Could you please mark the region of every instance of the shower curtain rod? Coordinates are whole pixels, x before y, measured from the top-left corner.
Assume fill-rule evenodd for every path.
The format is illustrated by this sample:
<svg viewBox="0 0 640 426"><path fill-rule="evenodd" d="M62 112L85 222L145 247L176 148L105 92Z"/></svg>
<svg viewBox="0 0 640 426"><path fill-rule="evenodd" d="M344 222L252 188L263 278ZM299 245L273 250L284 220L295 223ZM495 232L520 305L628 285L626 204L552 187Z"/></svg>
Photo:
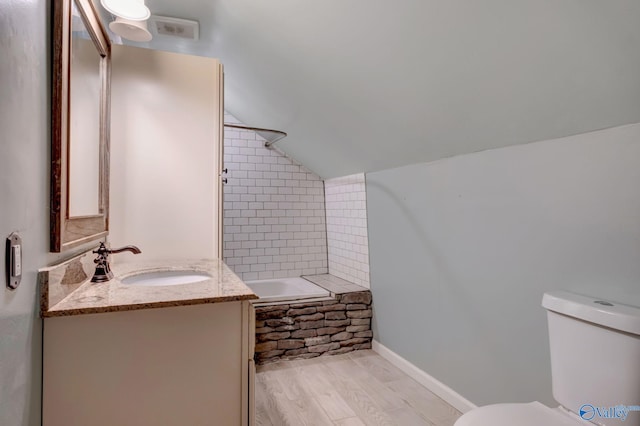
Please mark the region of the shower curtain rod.
<svg viewBox="0 0 640 426"><path fill-rule="evenodd" d="M282 131L270 129L254 127L238 124L232 123L228 123L224 122L224 127L236 128L240 129L249 130L255 131L259 133L262 132L268 132L273 133L277 135L275 139L265 141L265 147L269 147L280 140L287 136L287 133Z"/></svg>

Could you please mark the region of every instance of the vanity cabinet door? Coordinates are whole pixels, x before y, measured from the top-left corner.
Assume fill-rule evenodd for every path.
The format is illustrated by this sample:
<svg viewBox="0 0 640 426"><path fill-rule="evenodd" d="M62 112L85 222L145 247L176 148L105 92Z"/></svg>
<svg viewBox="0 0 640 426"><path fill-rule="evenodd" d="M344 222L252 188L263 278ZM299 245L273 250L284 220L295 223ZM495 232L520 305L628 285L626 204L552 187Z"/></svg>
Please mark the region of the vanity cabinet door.
<svg viewBox="0 0 640 426"><path fill-rule="evenodd" d="M249 313L252 309L246 301L220 303L50 318L44 319L43 404L43 426L186 425L249 425Z"/></svg>
<svg viewBox="0 0 640 426"><path fill-rule="evenodd" d="M248 302L245 302L247 306L246 308L247 320L247 326L245 330L247 334L246 338L248 343L248 350L247 357L248 361L247 366L247 381L248 385L247 392L247 396L246 400L248 405L247 409L248 415L247 423L252 426L255 424L255 379L256 369L254 360L255 350L255 310L252 303Z"/></svg>

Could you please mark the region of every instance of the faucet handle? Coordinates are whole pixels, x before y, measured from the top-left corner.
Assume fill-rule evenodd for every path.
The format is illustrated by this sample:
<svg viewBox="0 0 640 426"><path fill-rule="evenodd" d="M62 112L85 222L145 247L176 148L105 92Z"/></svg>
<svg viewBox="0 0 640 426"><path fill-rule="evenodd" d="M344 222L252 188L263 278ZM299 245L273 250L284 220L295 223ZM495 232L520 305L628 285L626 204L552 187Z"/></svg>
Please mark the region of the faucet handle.
<svg viewBox="0 0 640 426"><path fill-rule="evenodd" d="M94 275L91 280L91 282L99 283L108 281L113 278L113 274L111 271L108 259L108 255L111 254L120 253L125 251L129 251L135 254L141 253L141 251L138 247L130 245L117 249L111 249L107 248L104 242L101 242L99 247L95 250L93 250L93 253L98 255L94 262L96 265L96 269Z"/></svg>
<svg viewBox="0 0 640 426"><path fill-rule="evenodd" d="M97 254L102 256L104 255L108 255L110 251L109 250L105 245L105 243L104 242L100 242L100 246L95 250L92 251L92 253Z"/></svg>

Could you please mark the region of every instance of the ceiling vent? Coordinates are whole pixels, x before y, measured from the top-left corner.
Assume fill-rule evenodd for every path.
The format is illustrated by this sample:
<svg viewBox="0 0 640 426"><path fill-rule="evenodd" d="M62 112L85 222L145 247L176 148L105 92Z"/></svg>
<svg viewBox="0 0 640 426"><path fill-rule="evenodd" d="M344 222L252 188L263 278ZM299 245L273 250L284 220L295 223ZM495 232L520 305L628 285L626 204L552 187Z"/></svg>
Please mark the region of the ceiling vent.
<svg viewBox="0 0 640 426"><path fill-rule="evenodd" d="M176 37L191 40L199 40L199 25L197 21L188 20L176 18L153 15L149 20L151 28L155 35Z"/></svg>

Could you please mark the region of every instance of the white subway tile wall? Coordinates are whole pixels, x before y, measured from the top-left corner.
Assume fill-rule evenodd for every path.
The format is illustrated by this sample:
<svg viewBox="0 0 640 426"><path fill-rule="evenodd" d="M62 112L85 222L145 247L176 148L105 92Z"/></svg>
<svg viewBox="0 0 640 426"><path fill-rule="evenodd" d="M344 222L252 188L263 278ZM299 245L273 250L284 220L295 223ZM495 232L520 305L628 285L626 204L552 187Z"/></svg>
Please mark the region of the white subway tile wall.
<svg viewBox="0 0 640 426"><path fill-rule="evenodd" d="M327 230L329 274L365 287L370 288L369 272L369 257L367 223L365 175L360 174L325 180L325 195Z"/></svg>
<svg viewBox="0 0 640 426"><path fill-rule="evenodd" d="M229 182L224 187L224 260L242 280L279 278L328 273L327 246L323 181L319 177L276 150L264 148L264 139L252 131L229 128L224 129L224 167L228 169L226 176ZM225 122L239 123L231 114L225 114Z"/></svg>

